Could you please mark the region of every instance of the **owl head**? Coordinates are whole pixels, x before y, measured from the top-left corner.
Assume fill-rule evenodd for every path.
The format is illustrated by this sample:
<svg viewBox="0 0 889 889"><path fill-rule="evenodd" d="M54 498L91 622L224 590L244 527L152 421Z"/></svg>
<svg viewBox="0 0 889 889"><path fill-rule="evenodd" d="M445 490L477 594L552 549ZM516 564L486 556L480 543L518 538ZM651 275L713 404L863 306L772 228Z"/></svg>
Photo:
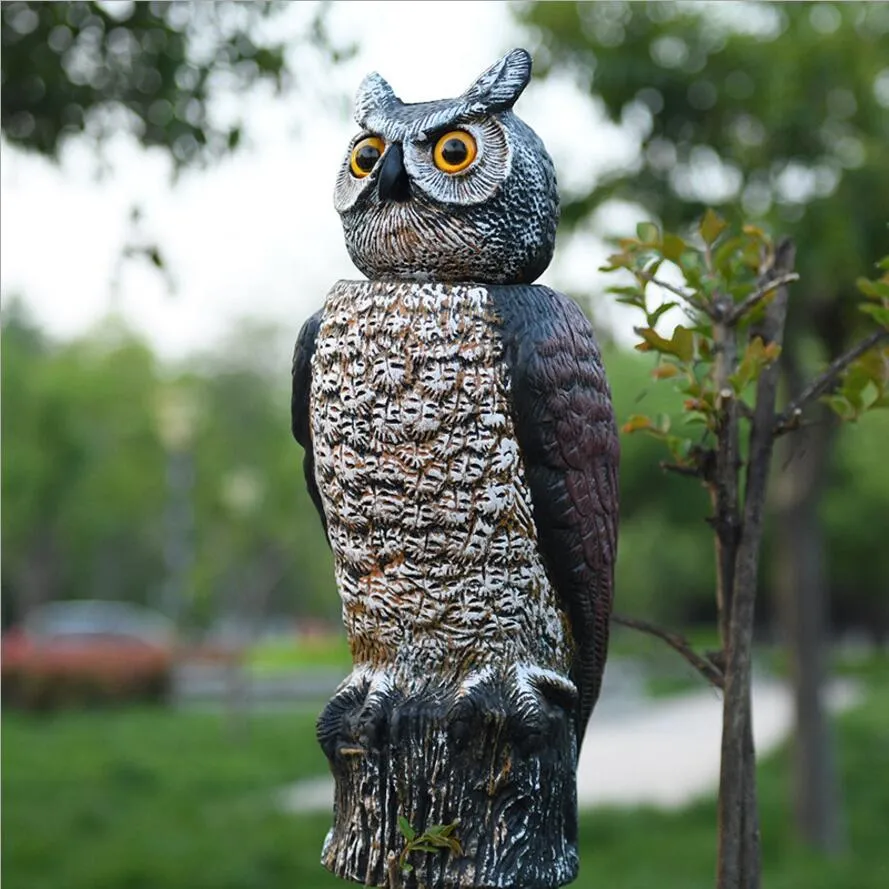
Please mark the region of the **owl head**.
<svg viewBox="0 0 889 889"><path fill-rule="evenodd" d="M540 138L511 109L530 79L531 57L524 49L514 49L485 71L458 98L411 104L401 102L387 82L377 73L366 76L357 93L354 116L361 130L349 144L336 181L334 201L343 223L347 249L355 265L369 278L444 282L529 283L540 276L552 258L559 211L554 166Z"/></svg>

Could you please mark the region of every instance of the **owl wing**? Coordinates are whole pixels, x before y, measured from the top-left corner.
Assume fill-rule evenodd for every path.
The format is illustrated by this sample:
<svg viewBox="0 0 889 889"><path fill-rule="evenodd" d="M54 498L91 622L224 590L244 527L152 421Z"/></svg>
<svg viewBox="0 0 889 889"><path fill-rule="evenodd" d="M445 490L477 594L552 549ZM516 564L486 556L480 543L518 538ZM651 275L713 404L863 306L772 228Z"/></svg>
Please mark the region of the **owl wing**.
<svg viewBox="0 0 889 889"><path fill-rule="evenodd" d="M316 340L323 310L319 310L304 323L296 343L293 357L292 371L291 426L293 437L304 449L304 473L309 494L319 514L326 536L327 534L327 522L314 472L315 464L311 433L310 420L311 361L315 350Z"/></svg>
<svg viewBox="0 0 889 889"><path fill-rule="evenodd" d="M579 744L599 693L607 650L617 544L619 443L610 393L596 340L589 322L572 299L542 286L489 287L499 319L505 360L509 372L514 424L532 499L539 546L548 575L568 614L576 649L571 675L579 694L577 721Z"/></svg>

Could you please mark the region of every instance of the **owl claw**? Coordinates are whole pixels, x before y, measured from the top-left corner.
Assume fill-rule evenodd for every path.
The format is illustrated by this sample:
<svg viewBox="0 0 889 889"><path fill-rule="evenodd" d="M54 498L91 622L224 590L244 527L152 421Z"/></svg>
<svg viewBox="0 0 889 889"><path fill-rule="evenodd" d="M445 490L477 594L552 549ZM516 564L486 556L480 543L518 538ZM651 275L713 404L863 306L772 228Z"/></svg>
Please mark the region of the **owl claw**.
<svg viewBox="0 0 889 889"><path fill-rule="evenodd" d="M317 738L330 762L337 756L360 755L379 748L386 736L392 707L391 684L385 676L363 669L357 669L345 680L323 710L317 722Z"/></svg>
<svg viewBox="0 0 889 889"><path fill-rule="evenodd" d="M568 679L555 671L526 665L519 665L514 668L515 682L513 688L510 712L510 735L517 746L525 752L546 747L551 743L560 726L566 719L573 723L578 697L576 686Z"/></svg>

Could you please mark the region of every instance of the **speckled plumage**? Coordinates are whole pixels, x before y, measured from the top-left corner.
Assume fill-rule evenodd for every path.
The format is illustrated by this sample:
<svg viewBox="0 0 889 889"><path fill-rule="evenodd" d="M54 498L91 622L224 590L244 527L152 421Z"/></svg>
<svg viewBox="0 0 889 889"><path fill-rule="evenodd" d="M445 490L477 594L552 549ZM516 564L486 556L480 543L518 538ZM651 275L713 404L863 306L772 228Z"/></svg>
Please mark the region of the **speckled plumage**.
<svg viewBox="0 0 889 889"><path fill-rule="evenodd" d="M510 661L568 672L571 635L540 557L531 500L513 424L506 369L493 305L485 287L422 285L408 289L395 283L341 283L329 293L312 360L313 395L312 430L317 478L334 555L337 583L344 602L344 617L356 664L393 670L410 680L435 671L462 679L489 664Z"/></svg>

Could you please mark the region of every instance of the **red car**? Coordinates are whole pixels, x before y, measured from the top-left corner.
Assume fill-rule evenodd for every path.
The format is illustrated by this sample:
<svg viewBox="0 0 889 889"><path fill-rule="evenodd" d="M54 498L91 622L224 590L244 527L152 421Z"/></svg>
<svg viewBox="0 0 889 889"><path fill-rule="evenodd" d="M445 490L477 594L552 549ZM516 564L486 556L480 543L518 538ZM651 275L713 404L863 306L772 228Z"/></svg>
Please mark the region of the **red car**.
<svg viewBox="0 0 889 889"><path fill-rule="evenodd" d="M97 600L79 600L53 603L36 610L21 625L4 636L2 646L2 687L4 704L39 709L132 701L164 701L170 690L175 649L175 635L172 624L160 614L129 603Z"/></svg>

